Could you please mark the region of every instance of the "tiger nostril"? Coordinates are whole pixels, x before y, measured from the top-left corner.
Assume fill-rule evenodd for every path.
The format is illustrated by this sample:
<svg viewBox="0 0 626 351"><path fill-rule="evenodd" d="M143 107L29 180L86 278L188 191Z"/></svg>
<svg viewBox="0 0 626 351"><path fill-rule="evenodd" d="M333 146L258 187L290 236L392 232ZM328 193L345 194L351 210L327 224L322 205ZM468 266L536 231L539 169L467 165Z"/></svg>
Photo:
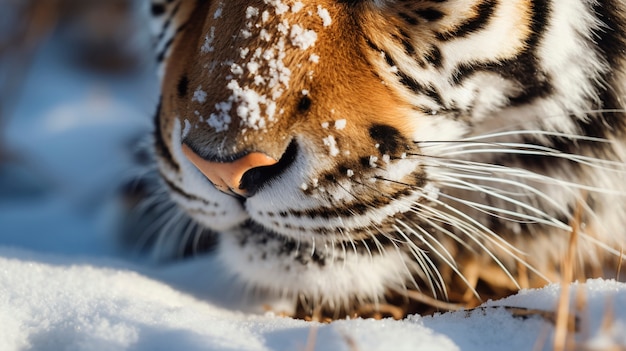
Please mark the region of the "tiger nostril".
<svg viewBox="0 0 626 351"><path fill-rule="evenodd" d="M187 144L182 145L183 152L188 159L206 176L217 189L223 192L248 197L253 195L272 179L284 172L295 159L297 152L297 144L292 141L279 161L264 154L259 152L252 152L234 160L229 162L219 162L206 160L193 151Z"/></svg>
<svg viewBox="0 0 626 351"><path fill-rule="evenodd" d="M202 157L195 152L187 145L183 143L182 150L184 154L211 182L219 190L226 193L234 193L239 195L246 196L247 192L241 185L241 180L244 173L251 169L276 164L278 161L271 157L259 152L251 152L241 157L228 162L210 161Z"/></svg>
<svg viewBox="0 0 626 351"><path fill-rule="evenodd" d="M269 182L285 172L295 160L297 156L298 150L297 142L294 139L289 145L280 159L276 164L253 168L244 173L241 178L240 187L246 190L246 196L251 196L258 192L259 190Z"/></svg>

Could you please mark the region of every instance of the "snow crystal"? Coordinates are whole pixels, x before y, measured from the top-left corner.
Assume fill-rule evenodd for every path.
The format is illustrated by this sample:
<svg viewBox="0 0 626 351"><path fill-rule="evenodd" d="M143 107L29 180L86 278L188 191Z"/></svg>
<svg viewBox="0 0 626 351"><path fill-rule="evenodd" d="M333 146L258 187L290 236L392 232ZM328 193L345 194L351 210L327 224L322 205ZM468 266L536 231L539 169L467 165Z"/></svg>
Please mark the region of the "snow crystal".
<svg viewBox="0 0 626 351"><path fill-rule="evenodd" d="M253 17L257 17L259 13L259 9L255 7L251 6L248 6L246 10L246 19L250 19Z"/></svg>
<svg viewBox="0 0 626 351"><path fill-rule="evenodd" d="M250 48L241 48L239 49L240 51L240 56L242 59L246 57L248 54L250 50L248 49Z"/></svg>
<svg viewBox="0 0 626 351"><path fill-rule="evenodd" d="M324 8L320 5L318 5L317 8L317 12L318 16L322 19L323 23L323 26L326 27L330 26L332 24L332 20L328 10Z"/></svg>
<svg viewBox="0 0 626 351"><path fill-rule="evenodd" d="M252 32L249 30L245 29L241 29L240 33L242 37L242 38L247 39L251 37L252 37Z"/></svg>
<svg viewBox="0 0 626 351"><path fill-rule="evenodd" d="M251 75L256 75L258 71L260 66L258 62L253 61L246 63L246 67Z"/></svg>
<svg viewBox="0 0 626 351"><path fill-rule="evenodd" d="M321 124L322 128L327 129L329 128L329 124L328 122L324 122L322 123Z"/></svg>
<svg viewBox="0 0 626 351"><path fill-rule="evenodd" d="M267 105L267 98L255 91L246 87L242 88L239 85L237 81L233 80L226 86L234 93L230 96L232 100L238 102L236 114L241 118L243 124L254 129L259 129L265 127L265 121L262 117L261 105Z"/></svg>
<svg viewBox="0 0 626 351"><path fill-rule="evenodd" d="M215 12L213 18L216 19L220 18L222 16L223 10L223 2L220 2L218 5L218 7Z"/></svg>
<svg viewBox="0 0 626 351"><path fill-rule="evenodd" d="M268 42L271 40L272 36L266 29L262 29L259 36L260 36L261 39Z"/></svg>
<svg viewBox="0 0 626 351"><path fill-rule="evenodd" d="M198 87L195 91L192 98L192 102L198 102L201 104L205 103L208 95L202 88L202 86L198 86Z"/></svg>
<svg viewBox="0 0 626 351"><path fill-rule="evenodd" d="M280 15L288 11L289 10L289 6L284 4L281 0L264 0L265 3L273 4L275 6L275 10L277 15Z"/></svg>
<svg viewBox="0 0 626 351"><path fill-rule="evenodd" d="M319 55L315 54L311 54L309 58L309 61L313 63L319 63L319 59L320 59Z"/></svg>
<svg viewBox="0 0 626 351"><path fill-rule="evenodd" d="M282 22L277 25L277 31L282 34L286 36L289 32L289 23L287 20L283 20Z"/></svg>
<svg viewBox="0 0 626 351"><path fill-rule="evenodd" d="M291 11L294 13L296 13L300 11L304 6L303 2L297 1L292 5Z"/></svg>
<svg viewBox="0 0 626 351"><path fill-rule="evenodd" d="M377 166L378 157L373 155L370 155L369 160L369 164L371 168L376 168Z"/></svg>
<svg viewBox="0 0 626 351"><path fill-rule="evenodd" d="M209 34L205 36L205 40L204 43L201 48L201 53L206 54L214 51L215 49L213 45L213 44L215 37L215 27L211 27L210 29L210 33Z"/></svg>
<svg viewBox="0 0 626 351"><path fill-rule="evenodd" d="M291 31L290 36L292 44L293 45L303 50L305 50L314 45L317 39L317 33L312 30L307 30L296 24L291 27Z"/></svg>
<svg viewBox="0 0 626 351"><path fill-rule="evenodd" d="M342 130L346 127L347 123L346 119L342 119L335 121L335 128L338 130Z"/></svg>
<svg viewBox="0 0 626 351"><path fill-rule="evenodd" d="M264 85L266 82L265 78L263 76L259 75L255 75L254 78L254 84L258 86Z"/></svg>
<svg viewBox="0 0 626 351"><path fill-rule="evenodd" d="M240 76L243 75L244 72L242 67L240 65L233 63L231 66L231 72L236 75Z"/></svg>
<svg viewBox="0 0 626 351"><path fill-rule="evenodd" d="M227 130L231 122L230 111L232 108L232 101L227 101L215 104L216 111L210 115L206 122L210 126L215 129L216 132L221 132Z"/></svg>
<svg viewBox="0 0 626 351"><path fill-rule="evenodd" d="M339 150L337 146L337 143L335 139L332 135L327 136L329 137L323 138L324 145L326 145L329 149L329 155L333 157L337 156L339 154Z"/></svg>
<svg viewBox="0 0 626 351"><path fill-rule="evenodd" d="M267 22L269 20L270 14L267 10L264 10L261 16L263 23Z"/></svg>

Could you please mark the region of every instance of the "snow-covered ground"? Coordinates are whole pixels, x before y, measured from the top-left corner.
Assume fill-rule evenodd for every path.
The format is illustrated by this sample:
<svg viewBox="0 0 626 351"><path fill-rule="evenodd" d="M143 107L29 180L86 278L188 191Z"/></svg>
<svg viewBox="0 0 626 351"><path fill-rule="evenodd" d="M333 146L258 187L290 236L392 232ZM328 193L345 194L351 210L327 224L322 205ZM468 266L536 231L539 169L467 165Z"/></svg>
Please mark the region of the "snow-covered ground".
<svg viewBox="0 0 626 351"><path fill-rule="evenodd" d="M150 265L117 249L114 238L120 213L115 195L119 180L132 176L133 170L129 149L139 136L148 132L157 94L157 86L152 67L125 77L96 76L68 66L62 47L46 45L36 60L4 136L17 160L0 168L0 351L26 350L41 351L64 350L303 350L532 350L551 349L554 323L536 314L527 318L512 315L510 310L493 306L512 306L554 311L560 290L557 284L538 290L528 290L501 301L486 303L486 307L470 312L455 312L426 317L413 316L403 321L351 320L320 324L267 315L249 315L229 309L215 298L223 286L214 282L217 269L209 257L163 266ZM626 350L626 284L605 280L593 280L572 286L584 302L577 313L579 321L578 347L591 350Z"/></svg>

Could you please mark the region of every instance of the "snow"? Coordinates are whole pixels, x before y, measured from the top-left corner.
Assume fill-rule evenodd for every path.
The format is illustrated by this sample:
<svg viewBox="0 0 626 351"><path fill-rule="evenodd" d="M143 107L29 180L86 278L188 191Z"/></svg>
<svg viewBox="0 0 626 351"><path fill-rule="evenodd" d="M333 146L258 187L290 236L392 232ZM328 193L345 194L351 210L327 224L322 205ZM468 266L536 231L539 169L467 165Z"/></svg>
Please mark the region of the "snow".
<svg viewBox="0 0 626 351"><path fill-rule="evenodd" d="M40 255L18 250L2 249L0 255L0 322L3 327L0 340L0 350L189 350L305 350L305 345L312 344L316 350L532 350L542 334L552 329L551 324L537 316L526 319L513 317L507 310L491 307L471 312L457 312L425 317L413 316L403 321L385 320L379 321L359 319L322 324L268 315L260 316L233 312L192 296L164 282L140 273L143 269L119 262L91 258L81 259ZM584 332L589 334L588 345L617 342L626 346L626 339L622 332L626 322L626 285L609 281L595 280L587 282L586 291L591 314L583 320L590 326ZM533 307L539 305L550 309L558 296L558 286L554 285L541 290L527 291L497 304ZM601 312L611 307L618 318L606 331L600 328ZM550 350L550 338L540 343Z"/></svg>
<svg viewBox="0 0 626 351"><path fill-rule="evenodd" d="M313 47L317 39L317 34L315 31L302 28L300 25L296 24L291 27L291 31L290 36L292 45L293 45L303 50Z"/></svg>
<svg viewBox="0 0 626 351"><path fill-rule="evenodd" d="M335 138L331 135L330 135L325 138L323 138L323 141L324 145L328 147L329 151L329 155L333 157L337 156L340 152L337 146L337 143Z"/></svg>
<svg viewBox="0 0 626 351"><path fill-rule="evenodd" d="M514 317L509 310L496 306L512 306L554 311L561 290L557 284L536 290L523 290L507 299L486 302L483 308L424 317L412 316L402 321L353 319L323 324L290 319L269 314L261 315L236 311L242 305L237 292L226 289L220 266L209 257L158 265L119 249L115 242L118 221L123 213L115 196L120 180L134 175L133 160L127 151L140 136L148 133L158 94L152 67L124 78L93 75L68 66L62 47L46 46L37 58L24 87L27 97L18 102L3 138L21 161L0 168L0 351L95 350L129 350L138 351L169 350L478 350L551 350L554 323L538 316L526 318ZM597 279L572 285L572 294L579 294L584 302L577 314L581 324L576 338L580 349L598 350L625 349L626 340L626 283Z"/></svg>
<svg viewBox="0 0 626 351"><path fill-rule="evenodd" d="M194 92L192 99L192 102L198 102L201 104L205 103L207 99L208 94L202 89L202 86L199 86Z"/></svg>
<svg viewBox="0 0 626 351"><path fill-rule="evenodd" d="M213 45L215 38L215 27L211 27L210 29L210 33L205 36L205 40L201 48L201 53L203 54L207 54L213 52L215 49Z"/></svg>
<svg viewBox="0 0 626 351"><path fill-rule="evenodd" d="M309 61L316 64L319 63L319 57L320 59L319 55L315 54L311 54L309 58Z"/></svg>
<svg viewBox="0 0 626 351"><path fill-rule="evenodd" d="M345 129L346 125L347 125L347 121L345 119L335 120L335 127L337 130L341 130Z"/></svg>
<svg viewBox="0 0 626 351"><path fill-rule="evenodd" d="M303 2L297 1L292 5L291 11L294 13L298 13L304 6Z"/></svg>
<svg viewBox="0 0 626 351"><path fill-rule="evenodd" d="M330 26L332 23L332 19L328 10L324 8L320 5L318 5L317 9L317 13L320 18L321 18L323 22L323 26L326 27Z"/></svg>

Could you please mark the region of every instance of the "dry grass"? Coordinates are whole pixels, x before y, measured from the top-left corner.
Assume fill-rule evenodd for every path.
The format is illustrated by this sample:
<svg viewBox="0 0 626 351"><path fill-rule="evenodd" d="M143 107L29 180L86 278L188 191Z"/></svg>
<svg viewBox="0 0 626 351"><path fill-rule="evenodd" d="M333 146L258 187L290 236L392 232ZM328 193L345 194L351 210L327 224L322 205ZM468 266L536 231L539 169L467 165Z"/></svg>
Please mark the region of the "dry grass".
<svg viewBox="0 0 626 351"><path fill-rule="evenodd" d="M556 320L554 324L554 336L552 350L555 351L626 351L626 346L614 344L604 346L600 348L589 346L591 329L588 310L588 305L585 287L580 285L573 293L574 299L573 309L570 306L572 293L571 284L577 276L575 260L578 250L578 239L582 216L583 200L579 200L571 224L572 229L567 252L563 260L561 272L561 289L556 309ZM613 326L615 320L612 301L607 301L603 319L598 333L609 334ZM623 263L623 248L616 266L616 279L620 274L620 270ZM580 332L580 342L575 341L575 332ZM575 321L575 328L572 328L572 321ZM547 330L546 335L550 332Z"/></svg>
<svg viewBox="0 0 626 351"><path fill-rule="evenodd" d="M563 261L561 276L561 290L557 308L557 317L555 327L553 350L558 351L571 350L573 342L573 337L568 328L568 323L571 318L570 313L570 284L573 280L575 273L575 259L577 251L578 233L580 227L583 205L581 199L577 204L571 225L572 229L569 242L568 249Z"/></svg>

